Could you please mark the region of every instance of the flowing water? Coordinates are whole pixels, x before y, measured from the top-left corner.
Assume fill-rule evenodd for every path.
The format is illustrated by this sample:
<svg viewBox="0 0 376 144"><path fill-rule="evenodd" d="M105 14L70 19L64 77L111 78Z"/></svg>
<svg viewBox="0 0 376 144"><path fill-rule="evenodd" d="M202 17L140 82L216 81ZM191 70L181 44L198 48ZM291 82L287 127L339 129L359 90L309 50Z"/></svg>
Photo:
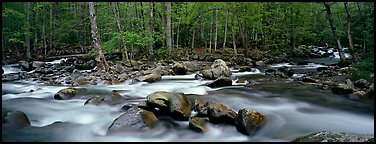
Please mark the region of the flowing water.
<svg viewBox="0 0 376 144"><path fill-rule="evenodd" d="M101 106L84 105L85 100L56 100L52 98L56 92L69 86L50 86L24 81L19 81L2 83L2 109L23 111L31 121L31 126L18 129L2 128L3 135L3 141L138 141L220 141L290 141L299 136L321 131L333 131L370 134L374 134L374 124L373 103L349 99L343 96L333 94L328 90L323 90L319 88L298 84L289 79L271 83L265 83L248 87L239 85L217 88L210 88L202 85L210 81L194 80L194 74L179 76L163 76L161 81L153 83L127 81L118 85L95 86L83 86L92 91L104 93L114 90L126 90L119 93L123 96L139 98L146 98L147 95L156 91L183 92L187 94L198 94L218 101L237 111L243 108L255 109L266 116L266 122L253 136L246 136L237 131L234 125L207 123L208 131L204 133L198 133L188 129L188 121L176 121L180 126L186 128L180 129L158 127L150 131L132 130L106 134L108 128L114 120L124 112L120 110L122 105L117 106L99 105ZM254 69L250 72L239 72L233 69L233 77L246 77L252 75L258 75L262 77L264 69ZM300 66L285 64L277 64L270 67L286 65L297 68L310 69L321 65L315 64L309 64L305 66ZM7 65L4 73L16 72L20 69L12 69ZM138 104L137 100L132 102ZM301 76L297 73L296 77Z"/></svg>

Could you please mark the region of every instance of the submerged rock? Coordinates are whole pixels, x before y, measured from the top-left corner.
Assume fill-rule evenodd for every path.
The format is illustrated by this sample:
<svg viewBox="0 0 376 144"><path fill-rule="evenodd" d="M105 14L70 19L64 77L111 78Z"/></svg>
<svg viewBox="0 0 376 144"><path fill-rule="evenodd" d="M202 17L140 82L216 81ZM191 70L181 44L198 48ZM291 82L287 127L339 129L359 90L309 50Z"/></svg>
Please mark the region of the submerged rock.
<svg viewBox="0 0 376 144"><path fill-rule="evenodd" d="M115 105L120 103L123 102L124 99L119 93L115 92L114 92L110 95L98 96L88 99L84 104L84 105L88 104L97 105L107 104L108 105Z"/></svg>
<svg viewBox="0 0 376 144"><path fill-rule="evenodd" d="M245 109L241 109L236 116L235 121L236 129L240 132L246 135L249 135L254 134L257 129L262 125L265 120L265 116L258 112L254 110Z"/></svg>
<svg viewBox="0 0 376 144"><path fill-rule="evenodd" d="M208 128L207 129L206 123L206 119L205 117L201 117L193 116L195 117L191 117L189 120L189 128L195 131L200 132L206 132Z"/></svg>
<svg viewBox="0 0 376 144"><path fill-rule="evenodd" d="M3 111L2 122L3 126L5 125L9 125L9 126L18 128L28 126L30 126L30 122L29 119L26 114L20 111L16 111L8 112Z"/></svg>
<svg viewBox="0 0 376 144"><path fill-rule="evenodd" d="M228 77L224 77L222 76L218 78L212 82L206 85L207 86L212 88L226 86L231 86L232 84L232 80Z"/></svg>
<svg viewBox="0 0 376 144"><path fill-rule="evenodd" d="M159 121L157 117L152 112L139 108L133 107L129 109L123 114L114 120L108 129L108 133L115 132L113 131L118 131L124 128L125 129L131 129L142 130L154 128L158 125Z"/></svg>
<svg viewBox="0 0 376 144"><path fill-rule="evenodd" d="M365 134L349 133L337 132L321 131L323 132L319 132L311 134L304 136L299 137L293 140L293 142L374 142L374 135L372 134Z"/></svg>

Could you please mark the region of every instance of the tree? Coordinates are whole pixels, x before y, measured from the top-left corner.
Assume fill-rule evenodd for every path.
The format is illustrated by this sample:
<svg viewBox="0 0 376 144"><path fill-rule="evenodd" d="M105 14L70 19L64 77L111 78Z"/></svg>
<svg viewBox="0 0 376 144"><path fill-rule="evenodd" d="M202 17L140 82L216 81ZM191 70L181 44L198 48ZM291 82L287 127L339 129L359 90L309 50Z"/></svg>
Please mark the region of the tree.
<svg viewBox="0 0 376 144"><path fill-rule="evenodd" d="M232 28L232 36L233 44L234 54L237 55L236 43L234 42L236 41L235 32L234 26L235 24L234 25L235 19L235 15L233 10L232 12L232 24L231 22Z"/></svg>
<svg viewBox="0 0 376 144"><path fill-rule="evenodd" d="M228 21L228 17L229 9L227 4L226 7L227 5L226 13L225 22L224 37L223 46L223 50L225 50L226 43L227 33Z"/></svg>
<svg viewBox="0 0 376 144"><path fill-rule="evenodd" d="M350 30L350 17L351 19L350 13L350 9L348 7L348 2L344 2L344 4L346 15L347 29L346 28L347 32L348 38L350 50L351 50L355 49L353 48L353 44L351 35Z"/></svg>
<svg viewBox="0 0 376 144"><path fill-rule="evenodd" d="M154 2L150 2L150 19L148 24L148 28L150 33L150 38L153 39L154 39L153 36L154 29L153 25L154 17ZM153 48L154 46L153 41L150 41L149 46L149 52L150 58L151 58L155 57L153 55Z"/></svg>
<svg viewBox="0 0 376 144"><path fill-rule="evenodd" d="M28 1L25 5L26 17L26 31L27 29L26 34L26 46L27 44L26 52L26 56L29 60L31 58L30 47L30 32L31 34L30 27L30 15L31 11L30 13L31 3L29 2Z"/></svg>
<svg viewBox="0 0 376 144"><path fill-rule="evenodd" d="M102 71L106 72L109 71L109 66L102 51L100 43L100 35L99 35L97 26L96 21L96 13L95 9L94 4L93 2L89 2L90 21L91 26L91 30L93 41L93 45L96 50L96 55L95 59L97 62L98 72L102 72Z"/></svg>
<svg viewBox="0 0 376 144"><path fill-rule="evenodd" d="M218 32L218 5L216 5L216 8L215 13L216 11L215 20L216 24L215 29L215 36L214 47L215 52L217 47Z"/></svg>
<svg viewBox="0 0 376 144"><path fill-rule="evenodd" d="M335 3L328 4L330 3L328 3L324 2L325 9L327 18L329 22L335 41L336 39L337 47L339 54L341 60L344 60L344 55L342 51L342 47L338 37L337 38L336 27L333 20L332 15L331 9L331 5Z"/></svg>
<svg viewBox="0 0 376 144"><path fill-rule="evenodd" d="M116 21L116 25L119 33L121 35L123 34L123 30L121 26L120 17L120 11L118 7L118 3L116 2L114 2L113 5L112 10L115 16ZM124 41L124 39L125 38L121 37L122 46L124 47L124 52L123 59L126 59L124 60L129 61L128 54L128 50Z"/></svg>
<svg viewBox="0 0 376 144"><path fill-rule="evenodd" d="M165 32L166 42L168 50L169 51L171 52L172 50L172 42L171 38L172 40L171 33L171 15L170 17L171 9L171 2L167 2L167 6L165 5L163 6L165 11L164 18L163 17L165 24Z"/></svg>

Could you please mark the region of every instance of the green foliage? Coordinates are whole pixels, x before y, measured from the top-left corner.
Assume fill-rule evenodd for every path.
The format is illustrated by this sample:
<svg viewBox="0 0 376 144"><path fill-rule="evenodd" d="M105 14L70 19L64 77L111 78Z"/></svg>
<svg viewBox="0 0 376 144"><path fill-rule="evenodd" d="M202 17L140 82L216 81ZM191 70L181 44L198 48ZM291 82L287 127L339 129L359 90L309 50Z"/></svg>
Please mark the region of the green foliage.
<svg viewBox="0 0 376 144"><path fill-rule="evenodd" d="M354 81L362 78L368 80L366 81L374 82L374 80L372 76L371 78L371 74L374 74L374 59L373 55L367 54L369 55L361 59L353 64L352 65L353 69L350 72L350 79L354 80Z"/></svg>

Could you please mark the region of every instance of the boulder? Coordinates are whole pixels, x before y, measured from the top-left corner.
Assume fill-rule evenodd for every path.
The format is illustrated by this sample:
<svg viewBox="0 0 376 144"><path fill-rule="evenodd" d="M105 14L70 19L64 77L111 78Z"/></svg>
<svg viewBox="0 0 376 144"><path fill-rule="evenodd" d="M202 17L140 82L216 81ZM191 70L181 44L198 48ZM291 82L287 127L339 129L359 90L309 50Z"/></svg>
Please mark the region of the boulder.
<svg viewBox="0 0 376 144"><path fill-rule="evenodd" d="M74 81L79 77L84 75L79 71L80 70L75 69L70 76L73 81Z"/></svg>
<svg viewBox="0 0 376 144"><path fill-rule="evenodd" d="M28 71L32 70L31 64L29 62L25 61L19 61L19 65L23 71Z"/></svg>
<svg viewBox="0 0 376 144"><path fill-rule="evenodd" d="M232 80L228 77L227 77L222 76L218 78L212 82L206 85L207 86L213 88L217 87L230 86L232 85Z"/></svg>
<svg viewBox="0 0 376 144"><path fill-rule="evenodd" d="M28 126L30 126L30 122L29 119L26 114L20 111L3 111L2 122L3 126L5 125L3 124L13 127L18 128Z"/></svg>
<svg viewBox="0 0 376 144"><path fill-rule="evenodd" d="M186 75L187 71L187 69L183 64L176 62L175 61L172 67L173 73L175 75Z"/></svg>
<svg viewBox="0 0 376 144"><path fill-rule="evenodd" d="M161 78L162 76L160 74L150 73L152 74L147 74L149 75L139 77L138 80L143 82L147 82L151 83L156 82L162 79Z"/></svg>
<svg viewBox="0 0 376 144"><path fill-rule="evenodd" d="M173 118L180 120L188 120L191 113L191 103L187 98L184 93L174 93L172 97L171 98L169 108L170 106L170 112Z"/></svg>
<svg viewBox="0 0 376 144"><path fill-rule="evenodd" d="M352 81L348 79L347 78L346 83L342 83L337 85L333 87L332 88L331 90L333 93L342 95L345 94L345 95L348 94L352 94L354 90L354 86L352 82L350 82Z"/></svg>
<svg viewBox="0 0 376 144"><path fill-rule="evenodd" d="M149 106L155 108L167 109L169 107L169 103L171 99L174 94L170 92L160 91L159 91L149 94L146 98L148 107Z"/></svg>
<svg viewBox="0 0 376 144"><path fill-rule="evenodd" d="M225 62L221 59L218 59L214 61L210 69L208 69L201 71L202 75L204 78L213 80L216 79L221 76L225 76L227 77L231 76L231 72L229 68L227 66Z"/></svg>
<svg viewBox="0 0 376 144"><path fill-rule="evenodd" d="M123 114L114 120L108 129L108 133L112 133L112 132L121 130L122 129L127 129L142 130L146 130L154 128L159 124L159 121L157 117L152 112L139 108L133 107L129 109Z"/></svg>
<svg viewBox="0 0 376 144"><path fill-rule="evenodd" d="M75 83L78 85L84 85L88 84L87 80L82 76L81 76L79 77L75 80Z"/></svg>
<svg viewBox="0 0 376 144"><path fill-rule="evenodd" d="M250 66L241 66L239 72L252 71L252 67Z"/></svg>
<svg viewBox="0 0 376 144"><path fill-rule="evenodd" d="M34 69L45 66L46 65L45 62L39 61L34 61L31 63L32 69Z"/></svg>
<svg viewBox="0 0 376 144"><path fill-rule="evenodd" d="M55 94L54 95L54 99L61 100L65 100L70 99L77 95L82 89L80 88L74 88L70 87L72 88L65 88L60 90Z"/></svg>
<svg viewBox="0 0 376 144"><path fill-rule="evenodd" d="M210 101L210 102L207 103L207 111L208 117L210 122L215 123L225 123L234 124L235 122L234 118L235 119L237 112L232 109L222 104L215 102Z"/></svg>
<svg viewBox="0 0 376 144"><path fill-rule="evenodd" d="M258 112L254 110L246 109L241 109L240 111L239 109L237 116L236 114L235 121L236 129L240 132L246 135L249 135L254 134L257 129L259 129L264 122L265 120L265 116Z"/></svg>
<svg viewBox="0 0 376 144"><path fill-rule="evenodd" d="M319 81L310 77L304 77L300 80L303 82L313 83L317 83Z"/></svg>
<svg viewBox="0 0 376 144"><path fill-rule="evenodd" d="M293 76L294 72L295 71L291 68L286 66L281 66L283 67L278 68L278 71L282 72L283 74L289 77Z"/></svg>
<svg viewBox="0 0 376 144"><path fill-rule="evenodd" d="M354 82L354 86L361 89L365 89L369 88L369 82L367 80L363 79L360 79Z"/></svg>
<svg viewBox="0 0 376 144"><path fill-rule="evenodd" d="M193 116L195 117L191 117L189 120L189 128L195 131L200 132L206 132L208 129L206 125L206 119L205 117L201 117Z"/></svg>
<svg viewBox="0 0 376 144"><path fill-rule="evenodd" d="M293 140L293 142L374 142L374 135L372 134L361 134L353 133L335 132L326 131L323 131L319 132L311 134L304 136L299 137Z"/></svg>
<svg viewBox="0 0 376 144"><path fill-rule="evenodd" d="M88 99L84 104L84 105L89 104L96 105L100 105L104 104L109 105L115 105L120 103L124 101L124 99L119 93L115 92L114 92L110 95L98 96Z"/></svg>
<svg viewBox="0 0 376 144"><path fill-rule="evenodd" d="M184 93L175 93L160 91L158 91L148 95L146 99L146 106L149 108L153 109L157 108L159 113L167 114L171 114L172 117L178 120L188 120L191 113L191 103L185 95Z"/></svg>
<svg viewBox="0 0 376 144"><path fill-rule="evenodd" d="M194 104L194 105L193 109L197 112L197 116L207 116L207 102L202 101L197 99L195 99Z"/></svg>
<svg viewBox="0 0 376 144"><path fill-rule="evenodd" d="M265 75L274 75L276 71L275 69L268 69L265 71Z"/></svg>

